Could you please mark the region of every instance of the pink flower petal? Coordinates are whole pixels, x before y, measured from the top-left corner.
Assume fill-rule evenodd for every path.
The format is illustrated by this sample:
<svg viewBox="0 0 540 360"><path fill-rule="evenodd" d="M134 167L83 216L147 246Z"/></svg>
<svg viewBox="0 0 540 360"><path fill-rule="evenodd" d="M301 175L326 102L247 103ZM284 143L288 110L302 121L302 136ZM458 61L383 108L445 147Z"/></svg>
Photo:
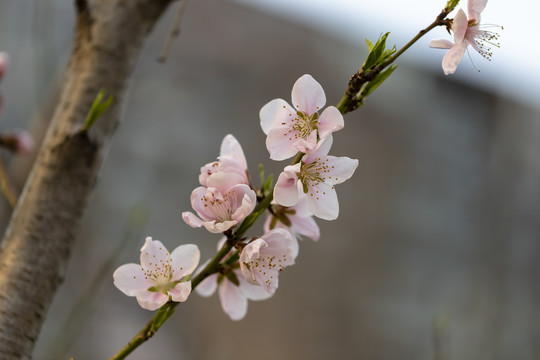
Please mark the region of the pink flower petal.
<svg viewBox="0 0 540 360"><path fill-rule="evenodd" d="M158 240L152 240L152 237L147 237L145 243L141 249L140 262L144 270L153 272L154 273L161 273L160 269L162 265L170 261L170 255L166 247Z"/></svg>
<svg viewBox="0 0 540 360"><path fill-rule="evenodd" d="M182 212L182 219L183 219L185 223L194 228L198 228L202 226L203 226L203 221L191 212Z"/></svg>
<svg viewBox="0 0 540 360"><path fill-rule="evenodd" d="M307 115L311 115L321 109L326 104L326 99L324 91L322 87L311 75L305 74L298 79L293 86L292 93L292 104L294 109L307 113Z"/></svg>
<svg viewBox="0 0 540 360"><path fill-rule="evenodd" d="M261 127L264 132L267 136L271 129L281 124L286 123L290 121L291 114L296 114L296 110L294 110L285 100L277 98L271 101L262 107L259 114Z"/></svg>
<svg viewBox="0 0 540 360"><path fill-rule="evenodd" d="M277 203L284 206L294 206L298 201L299 197L298 184L297 186L298 179L294 173L290 171L283 171L279 176L274 189L274 198ZM298 169L299 172L300 164L297 164L293 166L288 166L284 169Z"/></svg>
<svg viewBox="0 0 540 360"><path fill-rule="evenodd" d="M320 157L326 157L329 152L333 142L333 138L330 134L326 139L320 142L319 142L317 147L314 151L310 153L305 155L302 160L305 164L311 163L316 160Z"/></svg>
<svg viewBox="0 0 540 360"><path fill-rule="evenodd" d="M310 215L309 217L291 216L290 219L292 224L291 229L293 232L309 238L314 241L318 241L320 237L320 230L315 220Z"/></svg>
<svg viewBox="0 0 540 360"><path fill-rule="evenodd" d="M333 132L340 130L344 127L344 121L343 116L337 108L333 106L328 106L319 117L318 133L321 140L327 137Z"/></svg>
<svg viewBox="0 0 540 360"><path fill-rule="evenodd" d="M244 153L240 144L236 138L232 135L228 133L223 140L220 149L220 156L224 156L231 157L237 160L243 167L247 169L247 162Z"/></svg>
<svg viewBox="0 0 540 360"><path fill-rule="evenodd" d="M292 130L287 126L281 126L272 128L269 132L266 141L266 146L272 160L279 161L287 159L295 155L298 151L296 144L301 137L299 130Z"/></svg>
<svg viewBox="0 0 540 360"><path fill-rule="evenodd" d="M339 214L339 205L336 192L333 186L321 182L318 185L314 185L310 187L306 200L308 208L313 214L315 216L327 220L335 220Z"/></svg>
<svg viewBox="0 0 540 360"><path fill-rule="evenodd" d="M211 296L216 290L217 288L217 274L214 274L209 276L200 283L199 284L195 289L196 291L200 296L207 297Z"/></svg>
<svg viewBox="0 0 540 360"><path fill-rule="evenodd" d="M219 289L218 294L220 299L221 305L225 313L228 314L231 319L235 321L240 320L246 316L248 303L247 299L236 285L229 281L224 279L224 280Z"/></svg>
<svg viewBox="0 0 540 360"><path fill-rule="evenodd" d="M445 75L453 74L456 70L459 63L463 57L469 42L465 40L460 43L453 46L446 54L443 59L442 63L442 67Z"/></svg>
<svg viewBox="0 0 540 360"><path fill-rule="evenodd" d="M481 12L485 9L487 2L487 0L469 0L468 3L468 9L469 19L474 19L478 24L480 21L480 16Z"/></svg>
<svg viewBox="0 0 540 360"><path fill-rule="evenodd" d="M114 284L117 288L125 294L129 296L135 296L142 291L147 291L151 287L155 285L151 280L147 279L144 272L139 264L132 264L123 265L116 269L113 274Z"/></svg>
<svg viewBox="0 0 540 360"><path fill-rule="evenodd" d="M246 298L250 300L257 301L265 300L273 296L273 293L269 293L265 288L259 285L255 285L248 282L247 281L242 274L237 274L238 279L240 284L239 288L242 293Z"/></svg>
<svg viewBox="0 0 540 360"><path fill-rule="evenodd" d="M176 284L174 288L169 291L169 295L171 296L172 301L178 302L182 302L186 301L191 292L191 281L186 281L188 282L183 282Z"/></svg>
<svg viewBox="0 0 540 360"><path fill-rule="evenodd" d="M454 33L454 42L457 44L461 43L464 40L466 31L467 31L468 25L468 21L467 17L465 13L461 8L457 13L455 17L452 25L452 29Z"/></svg>
<svg viewBox="0 0 540 360"><path fill-rule="evenodd" d="M172 281L178 281L183 277L187 275L192 274L199 262L200 258L200 252L197 246L192 244L187 244L176 247L171 254L171 264L173 272Z"/></svg>
<svg viewBox="0 0 540 360"><path fill-rule="evenodd" d="M350 178L354 173L358 165L358 160L345 157L341 157L329 156L326 157L325 166L328 167L328 172L324 179L325 183L330 185L334 185L342 183Z"/></svg>
<svg viewBox="0 0 540 360"><path fill-rule="evenodd" d="M169 296L164 294L160 292L151 292L147 291L137 295L137 301L140 306L145 309L152 311L156 310L168 302Z"/></svg>
<svg viewBox="0 0 540 360"><path fill-rule="evenodd" d="M436 39L430 41L429 46L433 48L448 49L450 49L454 44L452 41L444 39Z"/></svg>

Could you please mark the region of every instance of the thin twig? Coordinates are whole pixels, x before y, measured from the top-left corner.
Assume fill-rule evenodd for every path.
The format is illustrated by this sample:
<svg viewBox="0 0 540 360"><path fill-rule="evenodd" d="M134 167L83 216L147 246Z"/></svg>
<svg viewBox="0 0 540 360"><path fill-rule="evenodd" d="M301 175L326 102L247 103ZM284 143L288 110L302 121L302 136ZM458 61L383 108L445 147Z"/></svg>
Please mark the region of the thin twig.
<svg viewBox="0 0 540 360"><path fill-rule="evenodd" d="M164 63L166 60L170 51L170 49L174 40L180 34L180 30L181 20L188 0L179 0L179 8L175 18L172 26L171 31L165 43L161 53L157 60L161 63Z"/></svg>
<svg viewBox="0 0 540 360"><path fill-rule="evenodd" d="M18 196L6 172L2 158L0 156L0 187L2 192L3 192L11 206L13 208L15 207L17 202Z"/></svg>

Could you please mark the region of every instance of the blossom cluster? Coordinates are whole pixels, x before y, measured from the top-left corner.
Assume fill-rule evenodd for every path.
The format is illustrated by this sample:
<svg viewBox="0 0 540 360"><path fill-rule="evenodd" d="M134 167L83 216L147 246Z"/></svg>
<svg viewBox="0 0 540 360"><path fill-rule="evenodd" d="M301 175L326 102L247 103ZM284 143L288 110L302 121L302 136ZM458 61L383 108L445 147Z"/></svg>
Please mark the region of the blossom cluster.
<svg viewBox="0 0 540 360"><path fill-rule="evenodd" d="M181 214L184 222L194 228L204 228L211 233L221 233L225 235L218 243L218 252L222 249L229 252L219 260L219 264L201 281L196 290L201 296L210 296L217 290L224 311L232 320L240 320L247 314L248 300L266 300L277 291L279 274L285 268L294 264L299 252L298 238L305 237L317 241L321 235L314 217L329 220L337 219L339 212L338 198L334 186L350 178L358 165L357 160L329 155L333 140L332 134L344 127L343 116L336 107L330 106L320 113L326 102L325 94L320 84L310 75L302 75L292 88L292 106L282 99L275 99L263 106L260 112L260 125L267 136L266 145L271 159L279 161L296 156L291 165L285 167L279 176L273 190L254 187L251 183L246 159L239 141L230 134L223 139L217 160L201 167L198 179L201 185L193 190L190 199L194 212L186 211ZM155 310L169 301L185 301L191 290L191 276L206 272L207 263L195 270L199 260L199 251L195 245L181 245L170 254L159 241L148 238L141 251L141 264L123 264L113 275L115 285L127 295L136 297L142 308ZM261 235L248 239L235 232L239 225L265 201L267 216Z"/></svg>

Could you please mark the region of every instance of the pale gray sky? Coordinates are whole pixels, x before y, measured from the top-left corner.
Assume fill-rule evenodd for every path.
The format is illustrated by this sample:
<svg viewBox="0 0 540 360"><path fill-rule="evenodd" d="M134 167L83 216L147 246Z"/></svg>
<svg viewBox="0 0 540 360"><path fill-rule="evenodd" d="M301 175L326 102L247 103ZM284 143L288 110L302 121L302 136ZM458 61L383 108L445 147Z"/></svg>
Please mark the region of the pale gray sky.
<svg viewBox="0 0 540 360"><path fill-rule="evenodd" d="M422 28L431 23L446 3L445 0L388 0L383 2L362 0L234 0L245 4L257 7L307 25L320 28L363 45L365 38L376 39L380 33L391 31L389 42L394 42L400 47L416 34ZM482 87L488 87L499 93L518 99L535 106L540 106L540 48L531 44L532 34L537 33L533 26L536 22L535 16L540 13L540 2L533 0L514 0L511 5L508 1L490 0L482 14L482 23L502 25L505 30L493 29L501 34L501 48L496 48L491 62L487 61L474 51L470 51L472 59L481 72L477 72L466 55L454 76L463 81L475 83ZM445 50L431 49L427 46L431 38L452 38L443 28L434 30L422 39L406 54L399 60L419 62L424 66L442 71L440 67ZM459 6L466 10L467 2L462 0Z"/></svg>

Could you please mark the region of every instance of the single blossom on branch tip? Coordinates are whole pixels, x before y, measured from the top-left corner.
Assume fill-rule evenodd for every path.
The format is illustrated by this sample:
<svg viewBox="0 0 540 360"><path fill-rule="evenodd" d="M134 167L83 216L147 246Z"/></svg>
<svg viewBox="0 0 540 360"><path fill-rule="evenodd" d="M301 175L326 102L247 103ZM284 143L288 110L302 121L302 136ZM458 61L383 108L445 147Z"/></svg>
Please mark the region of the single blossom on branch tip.
<svg viewBox="0 0 540 360"><path fill-rule="evenodd" d="M328 106L321 114L317 113L326 103L325 93L321 85L310 75L306 74L299 78L295 83L292 90L292 106L282 99L274 99L262 107L260 111L260 121L262 129L267 136L266 145L272 160L284 160L293 156L299 152L306 153L313 150L319 141L329 136L333 132L344 128L343 116L335 106Z"/></svg>
<svg viewBox="0 0 540 360"><path fill-rule="evenodd" d="M476 51L485 58L491 61L492 53L491 46L500 47L498 42L499 34L491 31L485 30L486 26L480 24L481 13L487 4L487 0L468 0L468 9L469 19L462 9L458 11L452 23L452 30L454 34L454 42L444 39L438 39L430 41L430 47L445 49L449 49L442 61L442 67L445 75L453 74L456 70L465 53L469 45ZM492 27L497 25L487 25Z"/></svg>
<svg viewBox="0 0 540 360"><path fill-rule="evenodd" d="M211 233L220 233L228 230L239 223L252 212L256 205L257 200L255 192L248 186L244 184L241 184L230 187L224 194L215 188L199 187L192 191L191 202L193 208L197 213L199 217L190 212L182 212L182 218L187 224L195 228L203 226Z"/></svg>
<svg viewBox="0 0 540 360"><path fill-rule="evenodd" d="M181 245L170 253L160 241L147 237L145 243L141 249L140 264L125 264L116 269L113 276L115 286L128 296L135 296L140 306L145 309L153 311L159 308L169 301L182 302L186 301L191 291L191 282L189 278L199 263L200 255L198 247L192 244Z"/></svg>
<svg viewBox="0 0 540 360"><path fill-rule="evenodd" d="M301 162L294 165L287 166L279 176L274 191L274 198L278 204L285 206L294 206L305 196L307 209L315 216L327 220L335 220L339 214L339 204L334 185L342 183L352 176L358 165L358 160L345 157L328 156L333 141L331 136L324 141L312 152L303 156Z"/></svg>
<svg viewBox="0 0 540 360"><path fill-rule="evenodd" d="M220 151L220 155L217 161L207 164L201 168L201 172L199 176L199 181L202 186L216 188L221 191L224 192L234 185L241 184L249 185L249 180L247 162L244 153L240 144L234 136L229 134L225 136L221 144Z"/></svg>
<svg viewBox="0 0 540 360"><path fill-rule="evenodd" d="M249 283L263 286L268 293L274 293L278 286L278 273L288 266L293 265L298 254L299 249L297 240L289 231L282 229L274 229L247 244L242 250L240 254L240 268L244 276Z"/></svg>
<svg viewBox="0 0 540 360"><path fill-rule="evenodd" d="M248 283L244 277L239 267L239 263L235 262L234 264L226 266L218 273L210 275L197 286L196 291L200 296L207 297L211 296L217 289L221 305L223 310L232 320L237 321L243 319L247 313L248 305L248 300L257 301L266 300L274 294L268 292L261 286ZM221 248L226 240L225 236L218 244L218 249ZM234 251L231 251L227 257L233 255ZM205 265L199 268L200 272Z"/></svg>

